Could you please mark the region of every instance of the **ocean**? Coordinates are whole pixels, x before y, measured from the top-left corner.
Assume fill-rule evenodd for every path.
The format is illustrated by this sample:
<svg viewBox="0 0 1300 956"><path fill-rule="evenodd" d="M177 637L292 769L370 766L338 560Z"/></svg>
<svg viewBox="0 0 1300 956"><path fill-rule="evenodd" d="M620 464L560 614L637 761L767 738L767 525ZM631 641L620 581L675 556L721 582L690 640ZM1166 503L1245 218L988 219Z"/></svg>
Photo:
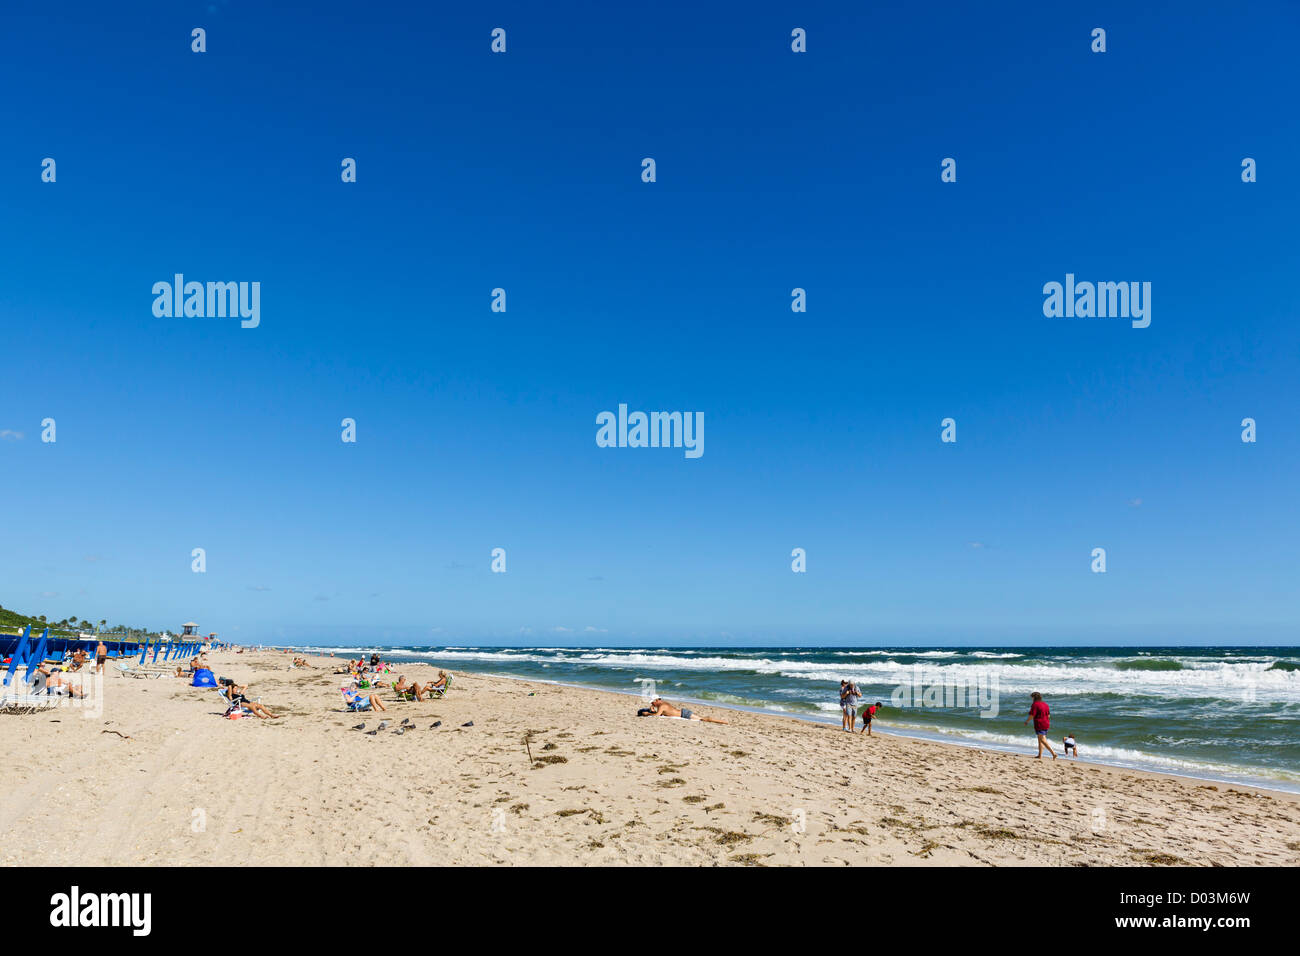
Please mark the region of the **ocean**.
<svg viewBox="0 0 1300 956"><path fill-rule="evenodd" d="M1082 760L1300 792L1300 647L908 647L857 649L837 647L694 648L516 647L298 647L344 657L379 650L387 659L419 661L482 674L555 682L640 696L647 680L666 699L760 711L840 725L839 681L855 681L867 701L886 705L874 730L1007 751L1035 753L1033 730L1023 724L1033 691L1041 692L1051 708L1051 739L1055 747L1068 731L1077 738ZM629 714L639 704L629 699Z"/></svg>

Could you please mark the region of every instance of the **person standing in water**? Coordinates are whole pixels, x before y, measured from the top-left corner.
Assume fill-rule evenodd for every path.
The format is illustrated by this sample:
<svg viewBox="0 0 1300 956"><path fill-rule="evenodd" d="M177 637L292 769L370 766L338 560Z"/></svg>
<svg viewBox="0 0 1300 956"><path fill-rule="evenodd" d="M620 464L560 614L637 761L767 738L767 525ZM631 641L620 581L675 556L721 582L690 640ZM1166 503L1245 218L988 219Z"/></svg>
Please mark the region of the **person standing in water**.
<svg viewBox="0 0 1300 956"><path fill-rule="evenodd" d="M1057 759L1057 755L1047 739L1046 735L1050 727L1050 709L1039 692L1032 692L1031 697L1032 701L1028 716L1024 722L1029 723L1032 719L1038 744L1037 758L1041 759L1044 748L1052 755L1053 759Z"/></svg>

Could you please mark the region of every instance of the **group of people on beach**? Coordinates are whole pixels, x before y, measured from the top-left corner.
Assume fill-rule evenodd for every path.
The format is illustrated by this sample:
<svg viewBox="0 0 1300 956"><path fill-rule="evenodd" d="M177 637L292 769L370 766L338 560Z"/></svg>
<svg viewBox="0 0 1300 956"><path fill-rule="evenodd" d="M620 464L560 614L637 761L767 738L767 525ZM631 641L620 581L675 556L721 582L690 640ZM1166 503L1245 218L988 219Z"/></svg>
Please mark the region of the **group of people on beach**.
<svg viewBox="0 0 1300 956"><path fill-rule="evenodd" d="M1046 736L1050 728L1050 709L1040 692L1032 692L1031 697L1031 706L1024 723L1033 722L1038 747L1037 758L1042 759L1044 748L1051 754L1053 759L1057 759L1057 755ZM1077 760L1078 752L1077 743L1073 733L1067 733L1062 741L1064 754Z"/></svg>
<svg viewBox="0 0 1300 956"><path fill-rule="evenodd" d="M864 695L852 681L842 680L840 686L840 706L842 713L842 730L853 733L856 728L858 717L862 719L862 728L859 732L873 737L871 726L883 706L880 701L870 704L863 705L859 712L858 706Z"/></svg>
<svg viewBox="0 0 1300 956"><path fill-rule="evenodd" d="M860 733L872 736L871 726L883 705L880 701L858 708L863 696L856 684L849 680L840 680L839 701L842 714L842 730L850 733L854 732L859 716L862 722ZM1038 748L1037 757L1042 758L1045 749L1056 760L1057 754L1046 737L1050 727L1050 709L1040 692L1032 692L1031 705L1025 723L1033 722ZM1077 759L1078 749L1075 736L1069 732L1062 740L1064 755Z"/></svg>
<svg viewBox="0 0 1300 956"><path fill-rule="evenodd" d="M387 711L377 692L381 679L386 678L391 669L377 652L372 654L368 662L363 658L347 661L345 665L334 670L335 675L347 675L352 679L341 688L346 706L349 711ZM449 687L451 678L445 671L439 670L436 679L423 683L416 681L407 681L405 675L398 674L398 679L390 685L399 699L422 701L445 694Z"/></svg>
<svg viewBox="0 0 1300 956"><path fill-rule="evenodd" d="M37 692L50 696L83 699L87 698L87 692L80 682L81 677L69 681L68 675L82 672L83 667L90 661L90 656L84 648L79 648L67 654L57 663L42 662L36 669L33 683L41 689ZM85 672L102 674L108 651L106 645L101 641L96 648L95 667Z"/></svg>

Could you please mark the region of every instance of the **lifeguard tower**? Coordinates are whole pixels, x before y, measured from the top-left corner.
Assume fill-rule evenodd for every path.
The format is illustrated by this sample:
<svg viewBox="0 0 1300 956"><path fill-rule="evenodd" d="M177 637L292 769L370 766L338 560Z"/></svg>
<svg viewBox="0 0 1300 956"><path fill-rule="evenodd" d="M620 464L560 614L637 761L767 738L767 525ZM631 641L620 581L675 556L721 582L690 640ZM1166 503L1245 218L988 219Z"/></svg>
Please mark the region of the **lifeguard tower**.
<svg viewBox="0 0 1300 956"><path fill-rule="evenodd" d="M183 630L180 638L183 640L187 638L191 640L201 640L202 637L197 630L198 626L196 622L188 622L183 625Z"/></svg>

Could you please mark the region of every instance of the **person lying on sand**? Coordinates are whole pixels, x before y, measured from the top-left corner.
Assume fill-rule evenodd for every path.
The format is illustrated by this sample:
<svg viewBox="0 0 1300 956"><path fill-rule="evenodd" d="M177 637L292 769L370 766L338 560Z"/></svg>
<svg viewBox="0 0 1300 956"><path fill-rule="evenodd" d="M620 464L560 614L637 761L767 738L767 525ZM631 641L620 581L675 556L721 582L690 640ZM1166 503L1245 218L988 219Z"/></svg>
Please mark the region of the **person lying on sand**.
<svg viewBox="0 0 1300 956"><path fill-rule="evenodd" d="M647 709L646 716L676 717L689 720L708 722L720 724L727 724L728 720L701 716L686 708L677 708L661 698L655 698Z"/></svg>

